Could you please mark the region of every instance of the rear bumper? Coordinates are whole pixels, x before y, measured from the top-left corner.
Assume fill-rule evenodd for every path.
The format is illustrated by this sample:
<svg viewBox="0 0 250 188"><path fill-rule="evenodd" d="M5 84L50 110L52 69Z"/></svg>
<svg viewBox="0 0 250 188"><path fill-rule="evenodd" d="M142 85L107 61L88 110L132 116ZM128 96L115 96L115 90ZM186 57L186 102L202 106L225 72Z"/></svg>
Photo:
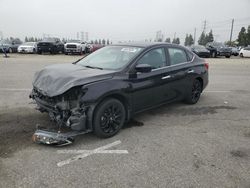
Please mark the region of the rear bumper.
<svg viewBox="0 0 250 188"><path fill-rule="evenodd" d="M231 52L219 52L218 50L217 55L220 56L231 56Z"/></svg>

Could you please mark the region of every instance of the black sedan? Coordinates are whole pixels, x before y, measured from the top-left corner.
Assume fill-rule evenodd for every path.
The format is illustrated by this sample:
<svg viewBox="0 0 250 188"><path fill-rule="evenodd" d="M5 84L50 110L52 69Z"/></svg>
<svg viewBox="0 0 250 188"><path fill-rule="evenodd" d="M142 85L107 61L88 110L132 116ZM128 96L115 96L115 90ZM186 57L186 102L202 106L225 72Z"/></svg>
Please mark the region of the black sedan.
<svg viewBox="0 0 250 188"><path fill-rule="evenodd" d="M192 52L193 52L199 56L199 57L203 57L208 58L210 57L210 51L205 48L205 46L199 45L192 45L190 48Z"/></svg>
<svg viewBox="0 0 250 188"><path fill-rule="evenodd" d="M98 136L103 137L110 137L116 134L121 129L123 125L137 113L164 104L182 100L190 104L195 104L199 99L202 92L208 83L208 64L196 55L182 46L178 45L163 43L148 43L146 44L123 44L107 46L83 58L72 64L60 64L49 66L36 73L33 82L33 89L30 96L37 103L38 109L42 112L47 112L52 120L57 122L59 133L46 130L37 130L33 138L35 142L48 144L69 143L75 135L93 132ZM64 133L60 132L62 127L67 127L71 131Z"/></svg>

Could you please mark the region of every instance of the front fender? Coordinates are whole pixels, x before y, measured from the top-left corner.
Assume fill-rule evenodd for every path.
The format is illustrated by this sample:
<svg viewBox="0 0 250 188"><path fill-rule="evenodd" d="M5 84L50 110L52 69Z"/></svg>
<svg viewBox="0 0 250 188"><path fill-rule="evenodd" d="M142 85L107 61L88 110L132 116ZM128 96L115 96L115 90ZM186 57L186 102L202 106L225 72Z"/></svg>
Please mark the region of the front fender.
<svg viewBox="0 0 250 188"><path fill-rule="evenodd" d="M87 114L87 121L88 125L92 130L93 128L93 124L92 126L94 116L94 112L99 103L103 100L108 97L116 97L121 98L124 100L121 102L125 102L127 107L127 120L130 119L131 115L130 107L131 105L131 98L129 94L130 86L130 84L124 81L111 79L113 80L106 80L89 84L82 86L82 90L86 90L86 93L81 97L80 101L82 104L86 104L89 108Z"/></svg>
<svg viewBox="0 0 250 188"><path fill-rule="evenodd" d="M129 100L129 91L131 87L129 83L125 81L115 79L111 79L109 80L105 80L92 83L82 86L82 90L86 90L86 94L81 97L81 102L88 103L97 103L107 97L115 94L120 95L128 100Z"/></svg>

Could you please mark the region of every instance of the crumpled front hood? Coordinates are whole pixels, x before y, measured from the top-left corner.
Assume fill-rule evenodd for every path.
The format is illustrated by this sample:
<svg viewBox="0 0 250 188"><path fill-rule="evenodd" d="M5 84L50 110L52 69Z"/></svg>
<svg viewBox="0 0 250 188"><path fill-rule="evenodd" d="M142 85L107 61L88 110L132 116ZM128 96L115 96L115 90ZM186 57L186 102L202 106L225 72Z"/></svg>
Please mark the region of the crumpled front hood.
<svg viewBox="0 0 250 188"><path fill-rule="evenodd" d="M38 91L47 96L52 97L59 95L65 92L71 88L73 87L82 85L93 82L112 78L114 71L110 70L103 70L87 68L80 65L74 64L56 64L58 65L53 65L45 67L45 68L40 71L35 73L34 79L33 82L33 87L35 87Z"/></svg>

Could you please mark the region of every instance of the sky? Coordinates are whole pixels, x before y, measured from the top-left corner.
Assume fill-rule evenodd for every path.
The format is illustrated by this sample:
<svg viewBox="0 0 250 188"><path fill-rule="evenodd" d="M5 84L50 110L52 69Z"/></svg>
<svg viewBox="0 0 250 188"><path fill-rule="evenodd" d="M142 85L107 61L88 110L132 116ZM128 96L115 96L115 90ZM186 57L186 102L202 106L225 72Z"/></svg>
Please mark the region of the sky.
<svg viewBox="0 0 250 188"><path fill-rule="evenodd" d="M42 37L46 35L53 37L68 38L77 38L77 32L88 32L89 40L102 39L110 39L114 42L123 41L135 41L154 40L156 36L156 31L161 31L164 37L170 37L171 41L175 36L180 38L183 45L186 33L193 35L196 27L196 42L204 28L205 19L206 23L205 31L208 32L213 29L214 36L216 41L227 41L230 37L230 31L232 19L234 19L233 41L235 40L241 27L250 25L250 0L0 0L0 31L4 38L9 37L18 37L24 40L25 36L32 37Z"/></svg>

